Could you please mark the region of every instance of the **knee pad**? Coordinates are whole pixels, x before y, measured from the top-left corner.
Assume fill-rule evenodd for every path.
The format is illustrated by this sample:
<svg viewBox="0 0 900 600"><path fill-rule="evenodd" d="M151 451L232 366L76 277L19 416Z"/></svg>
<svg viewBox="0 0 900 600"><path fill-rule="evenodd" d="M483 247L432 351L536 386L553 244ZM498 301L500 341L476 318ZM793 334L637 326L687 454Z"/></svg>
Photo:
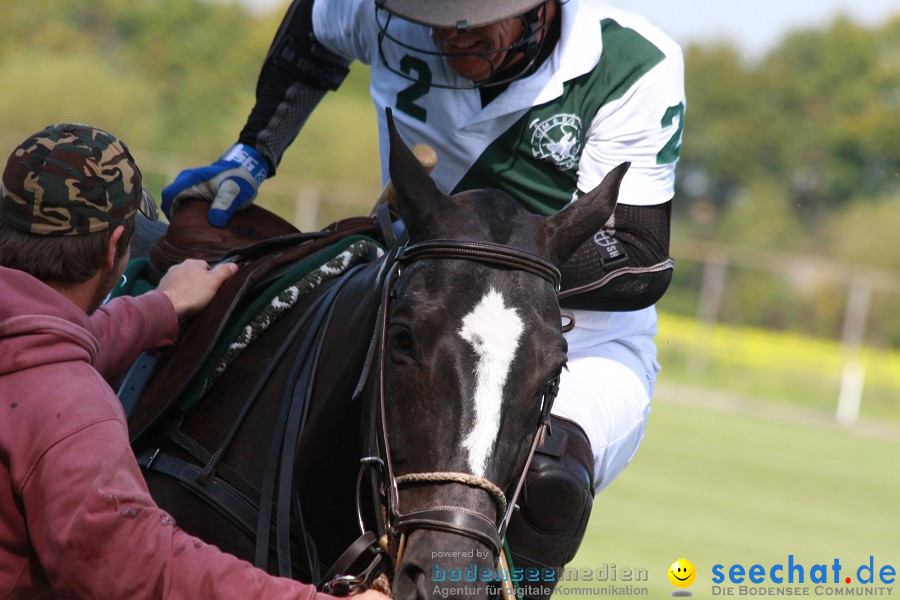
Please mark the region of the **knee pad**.
<svg viewBox="0 0 900 600"><path fill-rule="evenodd" d="M587 435L576 423L552 415L551 420L551 434L547 435L534 454L518 503L520 507L513 515L508 529L507 536L515 567L524 569L553 570L557 573L552 582L542 575L538 576L547 594L526 594L526 597L549 597L566 564L573 559L584 536L593 503L593 455Z"/></svg>

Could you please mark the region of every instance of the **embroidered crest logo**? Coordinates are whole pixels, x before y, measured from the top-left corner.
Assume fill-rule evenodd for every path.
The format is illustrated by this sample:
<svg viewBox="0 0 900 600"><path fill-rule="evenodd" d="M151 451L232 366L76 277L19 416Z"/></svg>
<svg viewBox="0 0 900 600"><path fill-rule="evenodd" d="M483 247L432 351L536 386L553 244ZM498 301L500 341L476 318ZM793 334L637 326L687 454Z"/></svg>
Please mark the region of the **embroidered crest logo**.
<svg viewBox="0 0 900 600"><path fill-rule="evenodd" d="M543 120L535 119L528 127L533 130L531 141L533 156L539 159L553 161L559 170L564 171L574 168L580 158L582 144L581 139L582 122L579 116L572 114L558 114Z"/></svg>

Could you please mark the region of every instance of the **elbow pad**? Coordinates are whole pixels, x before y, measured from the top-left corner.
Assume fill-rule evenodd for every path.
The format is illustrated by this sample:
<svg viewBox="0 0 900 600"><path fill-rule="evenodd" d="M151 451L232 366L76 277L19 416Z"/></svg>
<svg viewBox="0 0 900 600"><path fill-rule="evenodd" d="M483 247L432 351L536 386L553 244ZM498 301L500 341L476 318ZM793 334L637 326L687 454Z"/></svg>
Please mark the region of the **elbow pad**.
<svg viewBox="0 0 900 600"><path fill-rule="evenodd" d="M562 291L559 295L560 305L564 308L605 311L633 311L651 306L661 298L671 281L674 262L668 255L671 201L660 205L646 206L619 205L610 221L591 239L584 243L560 268L562 276Z"/></svg>
<svg viewBox="0 0 900 600"><path fill-rule="evenodd" d="M560 306L564 308L590 310L615 311L632 311L654 305L663 295L671 282L674 265L672 258L662 262L648 267L625 267L609 273L598 280L581 288L565 290L559 294Z"/></svg>

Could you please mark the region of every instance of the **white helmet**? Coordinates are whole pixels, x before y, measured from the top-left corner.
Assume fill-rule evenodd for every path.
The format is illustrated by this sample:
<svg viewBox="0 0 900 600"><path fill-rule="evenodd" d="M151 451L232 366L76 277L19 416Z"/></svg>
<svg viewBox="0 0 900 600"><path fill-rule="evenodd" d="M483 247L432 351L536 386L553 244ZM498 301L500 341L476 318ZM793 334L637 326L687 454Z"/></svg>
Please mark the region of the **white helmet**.
<svg viewBox="0 0 900 600"><path fill-rule="evenodd" d="M404 19L436 28L457 28L463 30L487 25L522 15L540 4L545 0L380 0L376 0L376 6Z"/></svg>

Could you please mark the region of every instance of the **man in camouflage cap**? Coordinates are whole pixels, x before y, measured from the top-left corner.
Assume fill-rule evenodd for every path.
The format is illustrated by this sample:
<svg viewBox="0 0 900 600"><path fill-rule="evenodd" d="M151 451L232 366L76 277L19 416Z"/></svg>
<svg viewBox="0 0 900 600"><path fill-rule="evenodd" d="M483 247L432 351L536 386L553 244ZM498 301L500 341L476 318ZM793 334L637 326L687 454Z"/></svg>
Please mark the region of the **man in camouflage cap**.
<svg viewBox="0 0 900 600"><path fill-rule="evenodd" d="M42 235L75 235L99 232L120 224L138 210L153 222L158 218L154 199L143 187L141 173L126 145L110 133L87 125L73 124L55 124L27 138L10 155L0 185L0 218L12 227L25 232Z"/></svg>
<svg viewBox="0 0 900 600"><path fill-rule="evenodd" d="M154 200L144 190L140 172L124 144L105 131L83 125L53 125L29 137L12 152L3 173L0 200L0 484L0 598L111 598L304 599L323 598L312 586L273 577L182 532L152 500L130 448L126 420L116 395L103 379L124 371L142 349L174 344L179 320L202 309L237 267L227 263L210 270L204 261L190 260L170 268L155 290L137 297L120 297L100 306L127 263L137 212L156 219Z"/></svg>

